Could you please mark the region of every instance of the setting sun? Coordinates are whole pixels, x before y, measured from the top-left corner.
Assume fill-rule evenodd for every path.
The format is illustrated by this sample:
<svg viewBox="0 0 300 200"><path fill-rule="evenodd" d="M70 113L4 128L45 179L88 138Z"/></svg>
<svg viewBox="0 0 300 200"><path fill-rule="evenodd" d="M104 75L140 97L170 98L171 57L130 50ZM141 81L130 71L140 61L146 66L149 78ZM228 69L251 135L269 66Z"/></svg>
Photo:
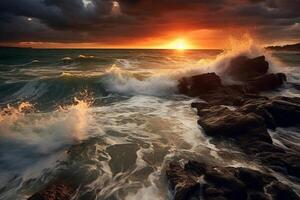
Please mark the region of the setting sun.
<svg viewBox="0 0 300 200"><path fill-rule="evenodd" d="M172 42L169 46L169 48L173 49L182 50L189 48L187 42L183 39L179 38L181 39L178 39Z"/></svg>
<svg viewBox="0 0 300 200"><path fill-rule="evenodd" d="M180 40L177 40L175 45L177 46L175 46L176 48L177 49L181 50L186 48L186 45L184 40L183 39L179 39Z"/></svg>

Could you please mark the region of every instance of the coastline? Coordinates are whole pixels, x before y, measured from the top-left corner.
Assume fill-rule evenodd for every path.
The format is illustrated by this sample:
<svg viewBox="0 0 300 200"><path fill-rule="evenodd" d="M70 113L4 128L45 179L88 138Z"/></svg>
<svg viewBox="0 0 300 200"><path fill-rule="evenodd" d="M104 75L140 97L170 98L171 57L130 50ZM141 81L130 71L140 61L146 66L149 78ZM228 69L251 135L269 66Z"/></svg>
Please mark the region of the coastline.
<svg viewBox="0 0 300 200"><path fill-rule="evenodd" d="M238 85L230 84L224 84L222 78L214 73L206 73L183 78L178 81L179 92L187 96L198 98L203 101L192 103L191 107L197 110L197 114L199 118L198 123L206 135L214 139L216 147L223 141L230 143L234 149L239 149L249 161L257 164L260 169L256 169L240 166L223 166L213 160L200 160L186 159L183 163L175 160L170 160L163 172L167 178L171 194L171 199L179 200L198 199L204 198L210 200L220 199L241 200L256 200L260 199L267 200L271 198L275 200L287 199L298 200L299 196L287 180L293 178L300 179L300 157L298 152L292 148L288 149L275 145L269 131L274 130L278 127L290 127L297 126L300 122L300 98L280 97L267 97L261 94L266 91L275 91L284 85L289 84L286 75L282 73L269 73L269 65L264 56L254 58L240 57L231 60L231 65L225 73L243 84ZM53 198L65 200L72 198L79 185L73 184L83 181L78 179L71 174L62 173L41 190L29 198L29 200L49 199ZM136 151L136 147L132 145L132 151ZM280 179L282 175L286 180Z"/></svg>

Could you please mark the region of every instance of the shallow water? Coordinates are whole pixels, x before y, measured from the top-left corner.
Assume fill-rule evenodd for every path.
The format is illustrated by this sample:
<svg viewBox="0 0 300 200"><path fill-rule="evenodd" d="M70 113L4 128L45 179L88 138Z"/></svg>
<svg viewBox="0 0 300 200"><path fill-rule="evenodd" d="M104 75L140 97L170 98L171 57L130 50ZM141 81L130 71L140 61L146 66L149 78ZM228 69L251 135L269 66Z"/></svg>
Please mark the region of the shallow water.
<svg viewBox="0 0 300 200"><path fill-rule="evenodd" d="M197 124L197 116L189 104L196 100L178 94L176 87L178 77L197 73L214 71L221 75L230 57L242 52L225 52L214 50L175 51L171 50L53 50L11 49L6 51L0 50L0 180L0 199L25 199L32 194L57 177L69 177L78 187L77 199L170 199L164 174L165 164L172 160L200 159L226 166L242 166L257 169L262 167L248 161L245 155L229 143L219 143L208 138ZM288 74L289 80L294 83L300 83L300 68L299 54L283 52L269 53L267 59L271 64L271 71L282 71ZM295 129L288 132L278 129L272 135L276 145L283 145L287 148L299 148L299 130ZM299 92L287 84L284 88L265 95L278 95L299 96ZM254 56L267 52L250 51L245 53ZM296 190L298 186L296 182L291 182Z"/></svg>

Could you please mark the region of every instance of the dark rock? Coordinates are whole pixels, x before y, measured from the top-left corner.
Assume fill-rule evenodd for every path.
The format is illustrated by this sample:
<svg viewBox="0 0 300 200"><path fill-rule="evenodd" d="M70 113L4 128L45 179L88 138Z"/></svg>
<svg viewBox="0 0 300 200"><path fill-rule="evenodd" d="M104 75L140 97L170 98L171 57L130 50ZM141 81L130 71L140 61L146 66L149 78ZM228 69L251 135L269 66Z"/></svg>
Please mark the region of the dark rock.
<svg viewBox="0 0 300 200"><path fill-rule="evenodd" d="M169 167L167 168L166 173L169 183L170 186L174 194L174 200L187 200L191 198L199 188L199 184L196 180L196 178L192 176L189 172L183 169L179 164L175 163L170 163Z"/></svg>
<svg viewBox="0 0 300 200"><path fill-rule="evenodd" d="M247 113L254 113L264 118L266 124L268 128L274 128L278 126L284 127L293 126L300 124L300 98L280 97L276 97L278 98L274 98L268 99L269 98L255 100L245 101L241 108L242 112Z"/></svg>
<svg viewBox="0 0 300 200"><path fill-rule="evenodd" d="M286 195L288 199L296 199L300 197L289 187L281 183L274 177L258 171L246 168L238 168L218 166L195 161L188 161L183 168L177 163L171 163L168 167L166 173L171 187L175 192L175 199L179 200L194 199L198 199L215 200L219 199L232 200L270 200L269 195L271 195L273 199L279 199ZM268 193L266 193L265 188L268 188ZM200 180L198 182L194 180ZM184 188L184 190L180 189Z"/></svg>
<svg viewBox="0 0 300 200"><path fill-rule="evenodd" d="M268 132L266 127L271 127L296 125L300 123L299 107L298 103L299 99L283 97L274 99L262 98L255 101L254 99L245 100L244 105L235 110L231 110L226 107L215 105L198 106L195 104L198 111L199 118L198 123L204 130L207 135L224 139L234 139L233 141L248 155L260 161L274 170L284 174L300 177L300 155L296 152L286 150L272 144L272 140Z"/></svg>
<svg viewBox="0 0 300 200"><path fill-rule="evenodd" d="M264 120L259 116L253 113L245 114L245 113L229 110L228 108L219 106L213 106L200 110L198 109L199 120L198 121L199 125L204 129L206 134L217 137L229 137L237 139L239 138L246 137L253 142L253 139L257 138L261 141L264 141L270 143L272 142L264 123L263 122Z"/></svg>
<svg viewBox="0 0 300 200"><path fill-rule="evenodd" d="M299 200L300 198L293 190L286 185L279 182L274 182L269 188L268 186L268 191L271 195L273 200Z"/></svg>
<svg viewBox="0 0 300 200"><path fill-rule="evenodd" d="M38 192L29 198L28 200L69 200L72 198L72 194L75 193L71 185L70 187L70 184L62 182L63 181L58 181L48 185L48 186L39 192Z"/></svg>
<svg viewBox="0 0 300 200"><path fill-rule="evenodd" d="M283 85L284 82L286 82L286 75L282 73L277 73L279 74L267 74L250 80L246 82L246 91L248 92L255 93L263 91L267 91L276 89Z"/></svg>
<svg viewBox="0 0 300 200"><path fill-rule="evenodd" d="M266 74L269 68L269 65L264 56L262 56L251 59L245 56L240 56L233 59L232 60L226 71L226 74L230 76L234 79L237 80L241 80L243 81L258 77L263 75Z"/></svg>
<svg viewBox="0 0 300 200"><path fill-rule="evenodd" d="M207 165L206 164L202 162L200 163L201 162L192 161L188 161L185 165L184 167L185 169L186 170L197 176L200 176L206 173L207 167Z"/></svg>
<svg viewBox="0 0 300 200"><path fill-rule="evenodd" d="M284 174L286 174L294 176L300 178L300 157L298 153L294 152L287 151L283 152L277 152L272 150L266 151L263 150L265 149L258 149L258 147L255 148L260 152L255 155L256 158L262 160L260 161L274 170ZM254 147L250 144L249 146L252 146L252 148Z"/></svg>
<svg viewBox="0 0 300 200"><path fill-rule="evenodd" d="M203 102L193 102L191 105L192 108L198 108L196 109L203 108L211 105L207 104L209 103Z"/></svg>
<svg viewBox="0 0 300 200"><path fill-rule="evenodd" d="M198 123L203 129L207 135L225 140L229 140L242 150L249 158L278 172L290 176L300 178L300 156L298 152L290 148L288 149L274 145L267 129L276 129L276 127L283 127L296 126L300 125L300 98L281 97L271 98L259 96L258 92L273 90L283 85L286 80L286 76L282 73L276 74L266 74L268 70L268 64L263 56L252 59L245 57L239 57L233 60L225 73L234 79L242 81L242 85L222 85L219 77L215 73L201 75L182 79L179 85L180 92L190 96L197 96L207 102L193 103L192 107L197 109L197 113L199 117ZM201 177L206 182L201 184L203 195L205 199L270 199L270 193L273 199L292 199L299 199L299 196L289 187L278 182L273 176L264 174L260 172L242 168L217 167L216 169L206 164L190 161L185 166L180 173L185 174L175 184L173 181L173 189L182 184L189 186L182 179L191 179L196 180ZM264 193L267 186L269 194ZM190 191L185 188L184 191ZM227 107L234 106L234 108Z"/></svg>
<svg viewBox="0 0 300 200"><path fill-rule="evenodd" d="M253 193L249 193L248 196L248 200L270 200L270 198L268 197L269 196L261 192L251 192Z"/></svg>
<svg viewBox="0 0 300 200"><path fill-rule="evenodd" d="M239 168L239 170L237 170L236 176L246 185L248 189L263 191L265 185L266 185L271 182L276 180L274 177L264 174L254 170L243 168Z"/></svg>
<svg viewBox="0 0 300 200"><path fill-rule="evenodd" d="M190 77L186 78L182 78L179 82L178 88L181 93L191 96L196 96L202 93L206 93L206 92L214 90L222 86L220 77L218 76L214 73L206 73L208 74L203 74Z"/></svg>
<svg viewBox="0 0 300 200"><path fill-rule="evenodd" d="M206 182L213 184L215 188L218 188L218 194L225 197L229 199L236 200L247 199L247 194L245 184L234 176L234 173L232 172L232 168L228 169L224 168L225 169L219 169L221 168L216 169L215 167L213 168L209 168L206 172L205 176L204 177ZM205 190L204 197L210 197L213 195L207 193L207 187Z"/></svg>
<svg viewBox="0 0 300 200"><path fill-rule="evenodd" d="M287 97L280 100L274 100L270 103L264 106L267 111L271 114L277 126L281 126L284 127L296 125L300 124L300 103L295 101L299 98L287 98Z"/></svg>
<svg viewBox="0 0 300 200"><path fill-rule="evenodd" d="M244 87L240 85L233 85L229 86L224 86L220 87L215 90L200 94L199 97L204 100L211 104L216 105L233 105L233 106L237 105L241 105L244 100Z"/></svg>

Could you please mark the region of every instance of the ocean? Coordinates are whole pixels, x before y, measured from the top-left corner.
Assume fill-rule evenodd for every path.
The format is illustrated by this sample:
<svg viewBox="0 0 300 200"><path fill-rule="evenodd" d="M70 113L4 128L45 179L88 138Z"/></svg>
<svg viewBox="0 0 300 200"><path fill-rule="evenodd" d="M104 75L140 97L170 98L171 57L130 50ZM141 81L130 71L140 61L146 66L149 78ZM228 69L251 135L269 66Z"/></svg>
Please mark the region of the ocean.
<svg viewBox="0 0 300 200"><path fill-rule="evenodd" d="M213 159L222 166L241 166L260 170L259 164L249 161L245 155L231 144L215 144L210 137L207 137L198 125L196 112L189 105L197 99L179 94L177 90L177 80L185 76L208 72L215 72L220 75L232 57L243 53L249 56L265 55L270 64L271 71L287 73L288 81L282 89L263 94L269 96L282 95L300 97L300 91L291 85L300 83L300 52L265 51L258 48L251 48L227 51L219 50L159 50L93 49L89 50L77 49L22 49L10 48L0 50L0 198L9 200L26 199L52 181L59 178L72 177L72 181L78 186L75 199L128 200L160 200L169 199L168 186L164 171L166 164L175 159L181 161L189 159ZM300 130L279 128L272 132L272 139L278 144L300 149ZM278 178L300 193L300 183L276 174ZM233 82L227 78L225 82Z"/></svg>

